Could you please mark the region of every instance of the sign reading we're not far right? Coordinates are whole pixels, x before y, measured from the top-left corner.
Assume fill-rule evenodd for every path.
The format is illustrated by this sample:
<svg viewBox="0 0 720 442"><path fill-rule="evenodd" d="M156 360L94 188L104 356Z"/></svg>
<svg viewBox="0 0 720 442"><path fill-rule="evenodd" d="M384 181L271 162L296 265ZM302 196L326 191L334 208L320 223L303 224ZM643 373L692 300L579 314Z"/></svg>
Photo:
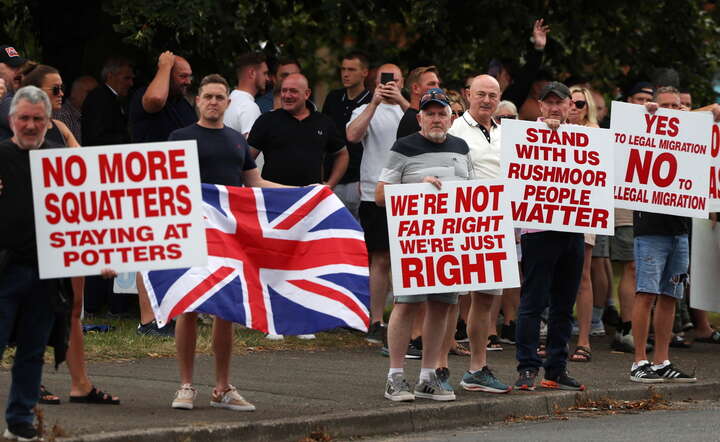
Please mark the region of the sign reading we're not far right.
<svg viewBox="0 0 720 442"><path fill-rule="evenodd" d="M689 217L708 218L711 136L712 117L710 113L681 111L661 108L651 115L644 106L618 102L612 102L611 129L615 146L615 206L620 208Z"/></svg>

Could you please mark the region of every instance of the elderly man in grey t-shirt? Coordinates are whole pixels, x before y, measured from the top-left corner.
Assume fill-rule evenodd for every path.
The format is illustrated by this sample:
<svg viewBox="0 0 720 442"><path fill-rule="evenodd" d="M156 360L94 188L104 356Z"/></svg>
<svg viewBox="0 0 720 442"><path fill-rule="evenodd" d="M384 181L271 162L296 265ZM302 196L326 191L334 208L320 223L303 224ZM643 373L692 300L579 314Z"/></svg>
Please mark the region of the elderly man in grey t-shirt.
<svg viewBox="0 0 720 442"><path fill-rule="evenodd" d="M390 355L390 367L384 396L392 401L410 401L417 397L446 401L455 400L454 390L447 382L448 368L437 368L444 348L444 332L447 327L448 314L452 305L457 303L458 295L454 293L446 294L417 295L396 297L388 328L388 340ZM397 140L393 146L386 166L381 172L375 195L377 205L384 206L384 186L388 184L428 182L440 189L441 181L466 180L470 177L470 168L467 143L461 139L447 134L451 121L451 112L447 98L441 89L434 88L429 90L421 99L418 117L421 131ZM423 354L420 376L413 393L404 377L404 364L405 354L411 335L412 323L422 303L427 304L423 330Z"/></svg>

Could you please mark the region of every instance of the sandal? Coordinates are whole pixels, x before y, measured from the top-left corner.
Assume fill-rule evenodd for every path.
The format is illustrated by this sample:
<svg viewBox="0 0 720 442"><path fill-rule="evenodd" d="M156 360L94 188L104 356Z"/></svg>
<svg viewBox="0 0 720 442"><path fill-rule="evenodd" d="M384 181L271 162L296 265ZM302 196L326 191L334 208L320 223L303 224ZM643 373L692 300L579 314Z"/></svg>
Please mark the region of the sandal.
<svg viewBox="0 0 720 442"><path fill-rule="evenodd" d="M449 351L448 355L465 356L470 356L471 352L463 345L459 343L456 343Z"/></svg>
<svg viewBox="0 0 720 442"><path fill-rule="evenodd" d="M486 349L488 351L502 351L503 349L502 344L501 344L498 336L496 335L491 335L488 337L488 341Z"/></svg>
<svg viewBox="0 0 720 442"><path fill-rule="evenodd" d="M59 397L48 390L46 388L43 384L40 387L40 392L39 403L49 405L59 405L61 402Z"/></svg>
<svg viewBox="0 0 720 442"><path fill-rule="evenodd" d="M590 362L592 357L590 348L583 346L577 346L575 351L568 359L572 362Z"/></svg>
<svg viewBox="0 0 720 442"><path fill-rule="evenodd" d="M87 395L83 396L70 396L69 402L79 403L94 404L107 404L116 405L120 404L120 400L114 398L109 394L97 389L93 386L91 390Z"/></svg>
<svg viewBox="0 0 720 442"><path fill-rule="evenodd" d="M693 342L720 344L720 331L716 330L715 330L709 335L711 336L703 337L696 337Z"/></svg>
<svg viewBox="0 0 720 442"><path fill-rule="evenodd" d="M544 359L548 356L547 355L546 347L544 344L540 344L538 348L537 349L537 354L539 358Z"/></svg>

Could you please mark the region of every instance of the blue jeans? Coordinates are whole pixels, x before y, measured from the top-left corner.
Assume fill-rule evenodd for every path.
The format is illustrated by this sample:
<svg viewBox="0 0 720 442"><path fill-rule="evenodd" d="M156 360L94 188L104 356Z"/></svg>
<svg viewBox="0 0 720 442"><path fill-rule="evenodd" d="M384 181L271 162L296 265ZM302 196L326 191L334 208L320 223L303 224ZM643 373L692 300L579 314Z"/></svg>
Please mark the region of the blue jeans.
<svg viewBox="0 0 720 442"><path fill-rule="evenodd" d="M11 373L11 383L6 412L6 420L9 425L25 422L32 423L34 419L33 407L38 403L44 354L54 319L54 314L48 290L50 282L40 280L36 269L31 267L9 264L0 277L0 357L1 359L12 332L16 331L15 340L17 348Z"/></svg>
<svg viewBox="0 0 720 442"><path fill-rule="evenodd" d="M521 240L523 256L522 267L524 277L516 327L516 357L518 361L517 371L529 370L538 371L543 364L537 353L539 342L540 317L544 309L549 306L549 312L547 342L547 358L545 364L545 378L552 379L565 370L568 354L567 345L571 335L573 308L581 280L584 257L584 234L550 231L523 234Z"/></svg>

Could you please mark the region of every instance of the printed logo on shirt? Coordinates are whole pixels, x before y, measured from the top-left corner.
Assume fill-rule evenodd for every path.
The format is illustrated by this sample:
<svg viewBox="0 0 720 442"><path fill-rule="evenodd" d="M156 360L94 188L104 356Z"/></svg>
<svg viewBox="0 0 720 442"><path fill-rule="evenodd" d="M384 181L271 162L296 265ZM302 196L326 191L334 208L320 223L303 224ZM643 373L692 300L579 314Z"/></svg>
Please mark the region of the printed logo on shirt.
<svg viewBox="0 0 720 442"><path fill-rule="evenodd" d="M5 50L9 58L10 57L19 57L19 55L17 51L12 47L6 47Z"/></svg>
<svg viewBox="0 0 720 442"><path fill-rule="evenodd" d="M321 136L323 135L323 131L320 129L318 129L317 132L318 135Z"/></svg>

